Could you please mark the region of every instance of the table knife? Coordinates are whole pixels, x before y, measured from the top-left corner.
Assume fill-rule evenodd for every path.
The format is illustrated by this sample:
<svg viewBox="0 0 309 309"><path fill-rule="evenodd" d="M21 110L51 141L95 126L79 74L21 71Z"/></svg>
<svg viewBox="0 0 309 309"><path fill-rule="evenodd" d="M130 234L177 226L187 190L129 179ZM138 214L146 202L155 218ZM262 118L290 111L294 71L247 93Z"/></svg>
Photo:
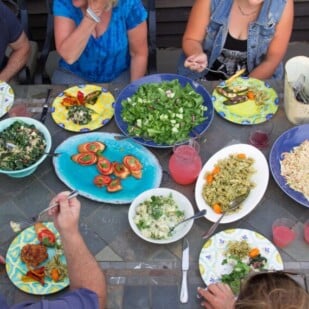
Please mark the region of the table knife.
<svg viewBox="0 0 309 309"><path fill-rule="evenodd" d="M189 269L189 243L187 239L184 239L183 242L182 262L182 278L180 296L180 302L183 303L187 303L188 301L188 290L187 273Z"/></svg>
<svg viewBox="0 0 309 309"><path fill-rule="evenodd" d="M49 100L50 94L52 89L48 89L45 101L45 105L44 103L42 111L41 113L40 120L43 124L45 122L49 107Z"/></svg>

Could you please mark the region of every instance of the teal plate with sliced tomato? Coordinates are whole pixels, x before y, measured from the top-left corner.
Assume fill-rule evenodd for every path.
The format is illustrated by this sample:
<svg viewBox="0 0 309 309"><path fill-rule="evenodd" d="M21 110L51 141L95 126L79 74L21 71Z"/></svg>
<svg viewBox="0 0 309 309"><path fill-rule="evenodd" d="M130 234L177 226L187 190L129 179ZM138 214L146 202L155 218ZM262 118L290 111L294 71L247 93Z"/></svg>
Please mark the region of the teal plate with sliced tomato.
<svg viewBox="0 0 309 309"><path fill-rule="evenodd" d="M277 111L279 106L279 99L276 92L268 82L246 77L239 77L227 84L226 81L221 82L214 90L212 94L212 99L215 111L223 118L234 123L244 125L252 125L262 123L272 118ZM240 103L229 105L224 104L228 99L216 90L217 87L228 87L232 88L245 87L254 95L252 96L248 95L248 99Z"/></svg>
<svg viewBox="0 0 309 309"><path fill-rule="evenodd" d="M146 190L159 187L162 179L162 169L160 164L156 157L149 150L132 139L118 140L115 139L116 133L94 132L71 136L63 142L56 148L55 152L62 153L58 156L53 158L53 163L56 174L63 183L73 190L78 190L80 195L95 201L111 204L129 204L137 196ZM138 159L142 165L142 177L138 179L131 175L124 179L120 180L122 188L120 191L112 192L108 192L105 186L99 187L94 184L94 178L100 174L97 168L96 164L87 166L81 165L72 160L71 156L78 153L78 145L94 141L98 141L103 143L107 146L102 153L104 157L111 161L121 162L126 155L132 155Z"/></svg>
<svg viewBox="0 0 309 309"><path fill-rule="evenodd" d="M31 294L38 295L46 295L55 293L65 288L69 285L69 278L67 277L60 281L54 282L52 279L45 276L45 284L43 285L36 281L28 282L24 282L21 277L27 273L28 269L25 263L21 261L20 255L22 248L27 244L39 244L36 233L33 226L31 226L26 229L20 232L15 238L10 245L7 252L6 257L6 269L8 276L11 281L16 287L24 292ZM59 244L59 234L52 222L44 222L44 225L54 233ZM52 247L47 248L48 255L48 259L39 265L38 267L43 266L56 254L56 249ZM62 263L66 264L65 256L62 254L60 258Z"/></svg>

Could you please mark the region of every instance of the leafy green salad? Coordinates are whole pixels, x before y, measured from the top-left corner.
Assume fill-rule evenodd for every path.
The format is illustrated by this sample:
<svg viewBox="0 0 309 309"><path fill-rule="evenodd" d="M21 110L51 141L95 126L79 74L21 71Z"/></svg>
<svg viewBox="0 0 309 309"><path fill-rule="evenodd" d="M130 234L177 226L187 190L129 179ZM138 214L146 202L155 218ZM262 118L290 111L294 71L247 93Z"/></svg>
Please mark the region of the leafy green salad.
<svg viewBox="0 0 309 309"><path fill-rule="evenodd" d="M176 78L175 80L156 83L145 84L139 87L136 93L122 102L122 110L121 115L123 120L128 123L128 134L152 140L159 144L166 144L171 145L189 138L190 131L196 126L200 124L205 120L204 113L208 108L203 105L204 101L203 97L195 91L189 83L183 87Z"/></svg>
<svg viewBox="0 0 309 309"><path fill-rule="evenodd" d="M243 281L251 272L256 272L264 270L267 264L267 259L263 256L261 254L259 249L255 247L251 248L246 240L240 241L230 241L227 249L225 253L226 258L222 260L222 265L230 265L232 268L231 272L226 274L222 274L221 281L229 285L235 295L239 294L240 288Z"/></svg>
<svg viewBox="0 0 309 309"><path fill-rule="evenodd" d="M31 165L37 161L44 153L46 146L46 142L43 134L33 125L26 124L22 121L16 121L7 128L0 133L0 169L13 171L23 169ZM15 146L11 149L7 149L6 144L9 143Z"/></svg>

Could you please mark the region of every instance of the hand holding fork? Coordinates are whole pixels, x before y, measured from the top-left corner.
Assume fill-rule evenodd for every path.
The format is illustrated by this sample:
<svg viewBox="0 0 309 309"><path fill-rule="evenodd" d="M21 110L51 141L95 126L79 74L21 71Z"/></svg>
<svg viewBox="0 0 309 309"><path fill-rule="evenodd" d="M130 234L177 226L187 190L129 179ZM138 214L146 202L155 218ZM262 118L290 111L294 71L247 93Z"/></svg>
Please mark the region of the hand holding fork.
<svg viewBox="0 0 309 309"><path fill-rule="evenodd" d="M50 209L60 206L59 205L59 203L53 203L36 215L27 219L27 220L22 221L18 222L10 221L10 225L13 231L16 233L29 226L37 222L42 221L44 214L46 215ZM77 196L79 192L76 190L74 190L66 197L68 200L73 198Z"/></svg>

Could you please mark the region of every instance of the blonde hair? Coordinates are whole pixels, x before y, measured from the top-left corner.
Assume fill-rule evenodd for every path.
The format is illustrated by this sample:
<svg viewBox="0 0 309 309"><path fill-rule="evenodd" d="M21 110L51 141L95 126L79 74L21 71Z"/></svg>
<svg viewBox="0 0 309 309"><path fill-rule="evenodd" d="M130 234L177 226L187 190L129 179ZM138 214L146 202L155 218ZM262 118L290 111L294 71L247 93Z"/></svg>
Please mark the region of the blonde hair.
<svg viewBox="0 0 309 309"><path fill-rule="evenodd" d="M309 294L297 283L286 274L283 272L275 272L271 273L263 273L257 274L248 279L244 286L241 289L238 299L235 304L235 309L309 309Z"/></svg>

